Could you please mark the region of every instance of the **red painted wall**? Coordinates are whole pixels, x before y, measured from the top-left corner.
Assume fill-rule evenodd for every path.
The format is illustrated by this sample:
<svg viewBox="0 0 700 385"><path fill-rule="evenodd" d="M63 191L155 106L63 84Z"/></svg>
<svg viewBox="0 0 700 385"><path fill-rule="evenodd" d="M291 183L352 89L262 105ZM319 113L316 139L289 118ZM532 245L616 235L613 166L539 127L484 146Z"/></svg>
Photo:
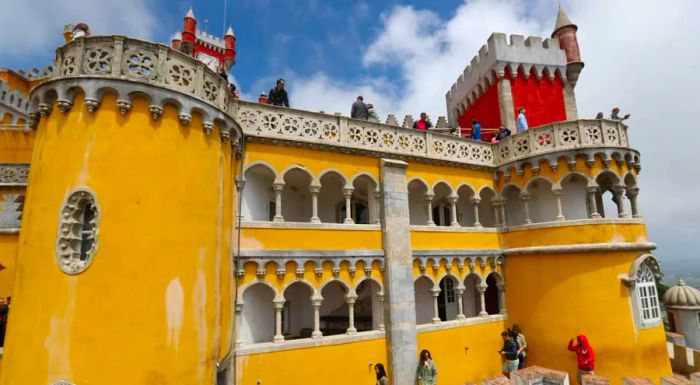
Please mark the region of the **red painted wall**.
<svg viewBox="0 0 700 385"><path fill-rule="evenodd" d="M497 84L493 84L477 99L475 103L462 113L458 120L459 126L466 129L462 129L462 136L470 137L471 133L472 119L476 119L482 127L482 138L489 128L497 129L501 123Z"/></svg>
<svg viewBox="0 0 700 385"><path fill-rule="evenodd" d="M521 107L525 107L529 127L533 127L559 121L566 121L566 113L563 95L563 84L558 76L551 81L544 75L539 81L533 74L526 80L520 72L516 78L511 80L511 85L516 121L518 113L517 110Z"/></svg>

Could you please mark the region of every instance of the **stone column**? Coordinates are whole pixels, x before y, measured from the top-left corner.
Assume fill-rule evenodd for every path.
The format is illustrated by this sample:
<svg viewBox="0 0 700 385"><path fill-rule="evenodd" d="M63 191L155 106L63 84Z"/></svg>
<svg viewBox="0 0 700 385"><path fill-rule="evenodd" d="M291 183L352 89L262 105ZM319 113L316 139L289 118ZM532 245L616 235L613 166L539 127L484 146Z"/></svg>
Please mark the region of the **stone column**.
<svg viewBox="0 0 700 385"><path fill-rule="evenodd" d="M499 208L500 208L502 224L502 227L506 227L507 225L507 217L505 207L505 200L500 200Z"/></svg>
<svg viewBox="0 0 700 385"><path fill-rule="evenodd" d="M479 219L479 210L478 206L481 200L480 198L474 197L471 200L473 204L474 216L475 220L474 227L481 228L482 226Z"/></svg>
<svg viewBox="0 0 700 385"><path fill-rule="evenodd" d="M381 193L380 191L376 191L374 195L375 199L375 224L381 224L380 211L381 211L380 206L381 208Z"/></svg>
<svg viewBox="0 0 700 385"><path fill-rule="evenodd" d="M350 295L346 297L346 301L348 306L349 321L349 325L346 331L347 334L352 335L357 333L357 329L355 328L354 317L354 307L356 300L357 296L355 295Z"/></svg>
<svg viewBox="0 0 700 385"><path fill-rule="evenodd" d="M599 219L602 217L599 213L597 208L596 195L598 191L598 186L593 186L589 185L587 188L587 194L589 202L590 212L589 214L591 219Z"/></svg>
<svg viewBox="0 0 700 385"><path fill-rule="evenodd" d="M284 337L282 334L282 309L283 311L285 300L274 301L275 317L275 335L273 338L273 343L279 343L284 341Z"/></svg>
<svg viewBox="0 0 700 385"><path fill-rule="evenodd" d="M515 134L515 109L512 92L510 80L506 78L501 74L499 74L498 87L498 98L501 121L501 124L505 127L509 128Z"/></svg>
<svg viewBox="0 0 700 385"><path fill-rule="evenodd" d="M284 182L273 183L273 187L275 194L275 214L274 219L273 217L274 222L284 222L284 219L282 215L282 194L284 187Z"/></svg>
<svg viewBox="0 0 700 385"><path fill-rule="evenodd" d="M463 295L465 288L461 287L457 287L456 290L458 306L458 311L457 318L458 320L462 320L466 319L463 309Z"/></svg>
<svg viewBox="0 0 700 385"><path fill-rule="evenodd" d="M321 223L320 219L318 216L318 198L321 186L317 185L310 185L309 188L312 198L312 212L311 223Z"/></svg>
<svg viewBox="0 0 700 385"><path fill-rule="evenodd" d="M634 187L632 188L628 188L627 191L627 196L630 201L631 206L632 216L634 218L641 218L641 216L638 211L637 200L639 189L638 187Z"/></svg>
<svg viewBox="0 0 700 385"><path fill-rule="evenodd" d="M553 188L552 190L552 194L554 195L557 207L557 217L556 215L555 221L564 221L565 217L563 213L562 203L561 201L562 189L560 188Z"/></svg>
<svg viewBox="0 0 700 385"><path fill-rule="evenodd" d="M432 288L431 291L433 299L434 315L432 319L432 323L436 324L441 322L441 320L439 316L439 311L438 298L441 291L439 288Z"/></svg>
<svg viewBox="0 0 700 385"><path fill-rule="evenodd" d="M430 193L426 193L424 197L426 202L427 218L428 218L427 225L430 226L435 226L435 224L433 220L432 203L433 197L434 199L434 194Z"/></svg>
<svg viewBox="0 0 700 385"><path fill-rule="evenodd" d="M505 222L501 216L500 208L502 204L500 200L494 200L493 199L492 204L494 211L494 213L495 227L499 228L503 227Z"/></svg>
<svg viewBox="0 0 700 385"><path fill-rule="evenodd" d="M351 204L351 200L352 194L354 190L353 188L344 188L343 190L343 194L345 198L346 216L345 220L344 221L345 224L354 224L354 220L352 218Z"/></svg>
<svg viewBox="0 0 700 385"><path fill-rule="evenodd" d="M629 217L625 210L624 197L626 189L626 186L622 185L618 185L613 187L613 191L617 205L618 215L619 218L625 218Z"/></svg>
<svg viewBox="0 0 700 385"><path fill-rule="evenodd" d="M235 342L236 346L239 346L243 344L241 329L241 317L243 308L243 304L236 304L235 307L235 324L236 338Z"/></svg>
<svg viewBox="0 0 700 385"><path fill-rule="evenodd" d="M444 205L443 203L439 203L437 207L438 207L438 217L439 221L441 224L441 226L445 226Z"/></svg>
<svg viewBox="0 0 700 385"><path fill-rule="evenodd" d="M480 312L477 314L481 317L489 316L488 315L485 308L485 292L487 288L487 284L477 284L476 287L479 293L480 299Z"/></svg>
<svg viewBox="0 0 700 385"><path fill-rule="evenodd" d="M497 286L498 290L499 300L499 314L503 315L507 315L507 312L505 304L505 284L500 282Z"/></svg>
<svg viewBox="0 0 700 385"><path fill-rule="evenodd" d="M457 218L457 206L458 196L449 196L448 200L450 204L452 221L451 222L451 226L454 227L458 227L460 226L459 222Z"/></svg>
<svg viewBox="0 0 700 385"><path fill-rule="evenodd" d="M563 81L564 87L563 93L565 109L566 113L566 120L570 121L574 120L578 120L577 108L574 90L571 86L568 81Z"/></svg>
<svg viewBox="0 0 700 385"><path fill-rule="evenodd" d="M311 338L315 339L319 339L323 336L320 330L320 309L323 299L318 297L314 297L311 301L314 313L314 329L312 333Z"/></svg>
<svg viewBox="0 0 700 385"><path fill-rule="evenodd" d="M387 348L387 354L394 385L414 384L416 382L415 373L417 363L416 319L411 245L410 240L410 226L406 170L407 164L401 161L381 159L382 219L383 224L382 231L385 263L384 288L387 304L384 308L385 313Z"/></svg>
<svg viewBox="0 0 700 385"><path fill-rule="evenodd" d="M379 295L380 312L377 316L379 321L378 324L378 329L381 331L385 331L384 314L384 308L385 296L383 295Z"/></svg>
<svg viewBox="0 0 700 385"><path fill-rule="evenodd" d="M531 196L531 194L526 192L522 192L521 191L520 196L523 206L524 213L525 217L524 216L523 224L531 224L532 222L530 217L529 204L529 200Z"/></svg>

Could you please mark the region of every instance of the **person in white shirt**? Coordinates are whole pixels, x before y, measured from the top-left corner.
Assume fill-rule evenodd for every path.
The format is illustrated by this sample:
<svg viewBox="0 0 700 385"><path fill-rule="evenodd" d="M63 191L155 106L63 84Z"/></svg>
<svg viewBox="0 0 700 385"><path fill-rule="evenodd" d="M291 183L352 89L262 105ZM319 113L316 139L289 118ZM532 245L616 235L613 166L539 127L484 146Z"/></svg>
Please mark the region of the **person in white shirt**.
<svg viewBox="0 0 700 385"><path fill-rule="evenodd" d="M524 132L528 130L528 126L527 119L525 113L526 112L524 107L520 107L518 111L519 113L517 119L516 127L517 133L519 133Z"/></svg>

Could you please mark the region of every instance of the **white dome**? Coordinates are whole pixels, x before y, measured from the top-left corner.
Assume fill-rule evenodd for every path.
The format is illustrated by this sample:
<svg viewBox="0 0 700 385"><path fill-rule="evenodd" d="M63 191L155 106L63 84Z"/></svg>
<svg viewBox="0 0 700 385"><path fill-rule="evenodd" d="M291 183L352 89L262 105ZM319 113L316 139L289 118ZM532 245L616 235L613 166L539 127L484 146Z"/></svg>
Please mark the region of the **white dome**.
<svg viewBox="0 0 700 385"><path fill-rule="evenodd" d="M687 286L681 278L678 283L678 284L668 289L663 296L663 300L666 307L673 308L700 309L700 291L690 286Z"/></svg>

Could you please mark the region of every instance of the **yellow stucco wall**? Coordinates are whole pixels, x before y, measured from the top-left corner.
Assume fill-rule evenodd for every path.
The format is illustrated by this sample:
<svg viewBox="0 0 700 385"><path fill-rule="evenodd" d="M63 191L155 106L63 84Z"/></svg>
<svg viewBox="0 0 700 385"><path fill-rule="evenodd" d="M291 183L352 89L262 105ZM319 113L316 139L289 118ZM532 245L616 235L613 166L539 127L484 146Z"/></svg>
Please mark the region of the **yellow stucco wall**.
<svg viewBox="0 0 700 385"><path fill-rule="evenodd" d="M20 241L17 272L18 282L15 289L0 383L4 385L50 383L63 379L79 384L164 384L168 383L211 384L224 328L232 329L221 308L231 271L224 271L230 250L232 208L230 199L232 178L230 143L222 144L217 134L203 135L199 116L195 115L189 127L180 126L175 108L166 106L162 119L153 122L147 100L135 99L130 113L123 115L116 109L116 96L107 95L94 115L87 112L79 94L69 114L54 108L50 117L42 119L38 130ZM68 192L80 186L95 190L100 211L98 249L89 268L77 276L59 271L54 251L60 207Z"/></svg>
<svg viewBox="0 0 700 385"><path fill-rule="evenodd" d="M500 234L502 248L511 248L541 246L598 243L641 242L648 242L645 223L599 224L594 225L588 224L570 225L565 222L558 227L550 227L515 230L505 232Z"/></svg>
<svg viewBox="0 0 700 385"><path fill-rule="evenodd" d="M436 364L438 371L438 384L464 384L468 382L476 382L500 374L502 369L502 360L497 351L501 349L503 344L500 334L505 328L504 321L496 321L476 325L459 327L433 331L419 331L417 340L419 353L423 349L428 349Z"/></svg>
<svg viewBox="0 0 700 385"><path fill-rule="evenodd" d="M384 337L376 339L333 345L239 356L236 361L237 385L255 385L259 384L272 385L330 383L340 385L373 384L376 380L373 365L377 363L382 363L387 367L387 356Z"/></svg>
<svg viewBox="0 0 700 385"><path fill-rule="evenodd" d="M411 245L413 250L459 249L496 249L500 248L499 241L499 234L495 232L471 232L467 231L461 232L449 232L441 231L437 230L415 230L411 231Z"/></svg>
<svg viewBox="0 0 700 385"><path fill-rule="evenodd" d="M475 170L464 168L459 168L433 165L418 163L409 163L407 170L407 179L409 182L415 179L420 179L426 183L432 188L439 182L444 182L448 184L455 193L462 184L467 184L477 192L481 191L482 188L487 187L494 188L493 173L489 170Z"/></svg>
<svg viewBox="0 0 700 385"><path fill-rule="evenodd" d="M5 269L0 271L0 298L5 298L12 295L12 291L13 287L17 252L18 234L0 234L0 263Z"/></svg>
<svg viewBox="0 0 700 385"><path fill-rule="evenodd" d="M23 163L28 164L31 160L35 134L34 131L25 132L22 130L0 130L0 163Z"/></svg>
<svg viewBox="0 0 700 385"><path fill-rule="evenodd" d="M506 298L510 323L519 323L528 339L528 365L536 365L568 371L572 379L576 374L576 355L566 349L569 339L579 334L586 334L596 352L596 374L610 376L612 384L620 384L623 376L645 376L658 383L660 377L670 375L671 371L662 325L648 329L636 330L632 316L629 288L621 282L620 275L628 273L633 260L641 253L637 252L619 252L615 253L596 253L549 255L545 254L512 256L507 259L506 278L507 287Z"/></svg>
<svg viewBox="0 0 700 385"><path fill-rule="evenodd" d="M382 250L381 230L325 229L301 229L279 228L243 228L241 236L241 249L293 250L346 250L359 249Z"/></svg>

